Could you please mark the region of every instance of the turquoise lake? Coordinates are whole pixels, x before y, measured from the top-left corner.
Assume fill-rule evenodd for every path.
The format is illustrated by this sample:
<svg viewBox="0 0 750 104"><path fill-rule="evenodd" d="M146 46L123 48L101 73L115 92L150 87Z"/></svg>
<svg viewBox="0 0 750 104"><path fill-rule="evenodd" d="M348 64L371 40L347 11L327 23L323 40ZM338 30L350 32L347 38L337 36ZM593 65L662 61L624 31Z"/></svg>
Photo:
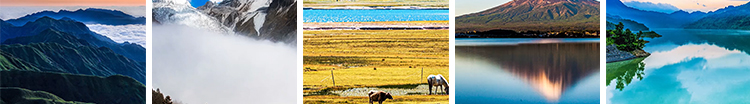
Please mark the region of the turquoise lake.
<svg viewBox="0 0 750 104"><path fill-rule="evenodd" d="M303 10L304 16L303 18L304 22L373 22L396 21L447 21L450 19L448 10Z"/></svg>
<svg viewBox="0 0 750 104"><path fill-rule="evenodd" d="M458 38L456 42L455 70L456 74L456 103L479 104L522 104L531 103L536 104L541 103L584 104L598 104L600 100L600 66L599 62L600 44L598 38L554 39L519 38L485 39L466 39Z"/></svg>
<svg viewBox="0 0 750 104"><path fill-rule="evenodd" d="M607 63L607 76L606 98L608 104L649 104L653 103L676 104L750 104L750 53L750 31L740 30L710 30L688 29L651 29L664 37L645 40L651 41L645 45L644 51L652 53L649 57L613 63Z"/></svg>

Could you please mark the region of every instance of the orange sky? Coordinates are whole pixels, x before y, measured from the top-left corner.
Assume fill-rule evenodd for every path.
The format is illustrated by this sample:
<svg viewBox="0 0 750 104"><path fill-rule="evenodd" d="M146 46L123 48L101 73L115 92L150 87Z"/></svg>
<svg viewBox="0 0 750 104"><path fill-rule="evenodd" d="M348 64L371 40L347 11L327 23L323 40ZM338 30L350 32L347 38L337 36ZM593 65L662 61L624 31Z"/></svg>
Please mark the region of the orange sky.
<svg viewBox="0 0 750 104"><path fill-rule="evenodd" d="M149 0L0 0L0 6L144 6L146 5L146 1L151 1Z"/></svg>

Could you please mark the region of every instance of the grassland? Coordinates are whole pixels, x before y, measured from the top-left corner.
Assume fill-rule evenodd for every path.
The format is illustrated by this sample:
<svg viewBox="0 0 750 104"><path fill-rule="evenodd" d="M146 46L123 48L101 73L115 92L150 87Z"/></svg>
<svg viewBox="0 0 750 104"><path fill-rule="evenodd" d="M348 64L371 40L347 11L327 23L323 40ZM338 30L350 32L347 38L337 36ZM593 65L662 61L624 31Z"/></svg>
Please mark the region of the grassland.
<svg viewBox="0 0 750 104"><path fill-rule="evenodd" d="M449 96L443 95L411 95L409 96L394 96L394 100L387 100L387 103L415 103L434 104L439 103L444 104L448 104L449 102ZM307 104L332 103L368 103L368 99L365 97L350 97L328 96L313 96L311 97L305 97L304 103Z"/></svg>
<svg viewBox="0 0 750 104"><path fill-rule="evenodd" d="M371 26L392 27L406 27L413 26L434 27L448 27L449 25L449 21L394 21L388 21L386 22L331 22L333 23L327 22L310 22L304 23L303 27L305 28L312 27L352 27ZM321 32L316 32L319 33Z"/></svg>
<svg viewBox="0 0 750 104"><path fill-rule="evenodd" d="M445 8L449 7L449 1L447 0L412 0L408 1L404 0L303 0L304 5L302 6L307 7L335 7L358 6L369 6L367 7L374 6L378 7L397 6L408 6L431 7L445 7Z"/></svg>
<svg viewBox="0 0 750 104"><path fill-rule="evenodd" d="M426 83L426 76L432 74L442 74L449 79L448 58L449 47L448 38L449 40L448 30L320 30L318 31L304 31L303 47L304 49L303 57L304 63L303 83L306 93L333 90L362 87L385 86L417 84L421 84ZM363 97L342 97L334 95L317 95L311 96L305 95L305 103L320 103L324 102L333 103L367 103L367 99ZM394 97L394 102L448 102L448 95L410 95ZM336 85L334 86L330 76L333 71Z"/></svg>

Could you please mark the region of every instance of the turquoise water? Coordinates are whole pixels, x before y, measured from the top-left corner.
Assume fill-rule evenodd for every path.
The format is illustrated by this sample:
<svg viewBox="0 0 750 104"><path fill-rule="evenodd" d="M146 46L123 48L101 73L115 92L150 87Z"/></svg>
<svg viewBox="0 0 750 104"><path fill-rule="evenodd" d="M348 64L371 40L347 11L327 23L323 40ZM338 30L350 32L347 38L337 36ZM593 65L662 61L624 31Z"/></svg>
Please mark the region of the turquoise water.
<svg viewBox="0 0 750 104"><path fill-rule="evenodd" d="M750 47L750 31L736 30L706 30L684 29L653 29L659 34L664 36L660 38L649 39L644 50L651 53L651 56L629 62L611 63L607 64L607 102L614 104L642 104L659 103L674 104L678 103L711 104L745 104L750 103L750 55L748 51Z"/></svg>
<svg viewBox="0 0 750 104"><path fill-rule="evenodd" d="M303 10L304 16L303 18L304 22L372 22L395 21L449 21L449 10Z"/></svg>
<svg viewBox="0 0 750 104"><path fill-rule="evenodd" d="M486 104L505 103L509 104L538 103L553 103L596 104L600 102L599 97L600 78L599 47L598 39L543 39L524 38L520 39L456 39L456 87L456 103L479 104Z"/></svg>

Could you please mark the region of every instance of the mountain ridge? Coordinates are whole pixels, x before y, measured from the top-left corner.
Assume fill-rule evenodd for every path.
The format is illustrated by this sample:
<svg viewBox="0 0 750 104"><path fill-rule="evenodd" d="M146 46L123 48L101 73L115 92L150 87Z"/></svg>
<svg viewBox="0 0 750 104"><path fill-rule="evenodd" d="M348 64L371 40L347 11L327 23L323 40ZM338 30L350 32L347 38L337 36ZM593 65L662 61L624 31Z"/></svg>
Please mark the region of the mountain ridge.
<svg viewBox="0 0 750 104"><path fill-rule="evenodd" d="M578 30L598 30L599 10L599 2L592 0L513 0L513 1L485 10L456 17L456 32L487 31L500 29L518 31L555 31Z"/></svg>
<svg viewBox="0 0 750 104"><path fill-rule="evenodd" d="M9 25L3 21L0 21L1 29L0 39L0 43L3 43L5 40L18 37L31 36L36 35L50 28L54 29L58 31L67 33L79 39L82 39L96 47L106 47L113 50L117 53L125 56L131 59L142 62L146 62L146 51L144 47L133 43L117 43L109 38L107 37L91 31L85 24L72 20L66 19L64 18L60 20L45 16L38 19L32 22L27 23L22 26L15 26ZM16 43L24 44L29 43L17 42Z"/></svg>
<svg viewBox="0 0 750 104"><path fill-rule="evenodd" d="M698 29L737 29L750 30L750 2L742 5L736 6L730 6L714 11L710 12L704 17L698 20L687 25L685 28Z"/></svg>
<svg viewBox="0 0 750 104"><path fill-rule="evenodd" d="M119 54L108 48L104 47L96 47L89 44L84 40L76 38L72 35L49 28L37 35L14 38L4 42L0 47L3 51L4 57L8 57L26 62L26 64L15 62L21 64L18 66L25 66L30 65L40 71L56 72L91 75L106 76L121 74L133 77L139 81L145 83L145 64L131 59Z"/></svg>
<svg viewBox="0 0 750 104"><path fill-rule="evenodd" d="M105 77L97 76L81 75L61 73L42 72L34 71L27 71L11 70L9 71L0 71L0 82L4 83L0 85L0 87L18 87L30 90L39 91L43 91L51 93L63 99L70 101L88 102L106 104L136 104L145 103L146 97L145 85L136 81L135 79L126 76L118 75L114 75Z"/></svg>
<svg viewBox="0 0 750 104"><path fill-rule="evenodd" d="M19 26L23 25L28 22L34 21L40 18L45 17L51 17L57 19L61 19L65 17L69 18L76 21L89 24L98 24L115 25L119 25L138 24L145 25L146 19L145 17L136 17L117 10L102 9L94 8L88 8L84 9L79 9L74 11L62 10L57 11L59 12L49 11L44 11L38 12L14 19L5 20L9 23L15 26Z"/></svg>

